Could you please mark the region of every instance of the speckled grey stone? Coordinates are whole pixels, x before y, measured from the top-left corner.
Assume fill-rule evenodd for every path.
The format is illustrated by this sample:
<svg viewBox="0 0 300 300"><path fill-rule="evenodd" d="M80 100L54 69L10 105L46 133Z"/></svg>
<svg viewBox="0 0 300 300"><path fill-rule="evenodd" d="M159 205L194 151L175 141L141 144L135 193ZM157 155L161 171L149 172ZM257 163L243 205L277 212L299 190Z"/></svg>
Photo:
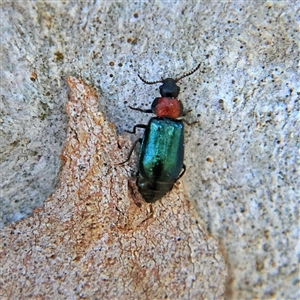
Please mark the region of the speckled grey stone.
<svg viewBox="0 0 300 300"><path fill-rule="evenodd" d="M158 94L158 86L147 86L138 79L137 72L150 81L166 77L175 77L194 68L202 60L201 71L181 81L181 99L187 109L193 109L187 119L200 122L186 129L186 164L188 169L184 181L189 199L194 203L199 215L213 236L217 237L223 245L232 275L227 294L234 299L260 298L295 299L299 296L299 266L297 260L299 231L299 96L300 92L299 57L299 1L273 2L216 2L178 1L134 2L86 1L82 4L67 2L3 2L1 8L1 143L1 226L5 225L27 216L54 191L60 168L60 155L66 135L67 119L65 112L67 98L66 75L81 76L98 89L101 101L99 107L111 122L115 123L120 134L137 123L146 123L149 116L130 110L128 106L148 107Z"/></svg>

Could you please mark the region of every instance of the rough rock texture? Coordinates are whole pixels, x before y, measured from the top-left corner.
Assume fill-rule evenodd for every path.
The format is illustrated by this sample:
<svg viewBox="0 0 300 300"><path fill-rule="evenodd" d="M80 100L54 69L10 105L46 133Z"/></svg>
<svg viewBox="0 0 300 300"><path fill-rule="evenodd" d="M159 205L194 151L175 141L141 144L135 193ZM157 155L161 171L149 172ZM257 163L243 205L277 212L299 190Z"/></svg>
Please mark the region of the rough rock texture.
<svg viewBox="0 0 300 300"><path fill-rule="evenodd" d="M180 97L186 109L192 109L187 121L199 120L198 124L186 128L186 144L185 161L187 171L181 182L187 195L209 232L223 247L229 270L227 293L229 299L250 299L257 298L296 299L300 297L299 278L299 162L299 98L300 92L299 57L299 1L150 1L85 1L81 2L57 1L1 1L1 86L0 147L2 179L1 183L0 226L8 225L31 214L33 209L40 206L55 190L61 166L60 154L66 138L68 117L65 113L65 104L68 98L65 78L69 75L81 76L87 82L95 86L100 98L99 107L106 119L115 125L119 136L138 123L147 123L150 116L128 109L128 105L148 108L158 93L158 85L147 86L136 77L138 72L149 81L167 77L175 77L194 68L201 61L201 70L179 82L181 89ZM125 175L128 180L134 171ZM134 158L126 168L134 165ZM117 168L117 176L122 169Z"/></svg>
<svg viewBox="0 0 300 300"><path fill-rule="evenodd" d="M144 202L135 195L134 184L128 185L131 169L116 164L124 152L120 150L122 142L116 136L114 126L104 120L103 115L98 112L97 96L94 89L87 86L80 80L70 76L68 83L71 89L70 96L71 100L67 105L67 112L70 117L67 140L62 154L63 166L57 190L33 216L3 229L1 233L1 242L3 246L0 263L1 267L1 299L10 299L40 297L44 299L75 298L124 299L192 299L196 298L219 299L225 291L226 267L224 260L219 252L217 242L205 233L204 229L193 216L191 204L182 196L182 189L177 186L169 197L152 205Z"/></svg>

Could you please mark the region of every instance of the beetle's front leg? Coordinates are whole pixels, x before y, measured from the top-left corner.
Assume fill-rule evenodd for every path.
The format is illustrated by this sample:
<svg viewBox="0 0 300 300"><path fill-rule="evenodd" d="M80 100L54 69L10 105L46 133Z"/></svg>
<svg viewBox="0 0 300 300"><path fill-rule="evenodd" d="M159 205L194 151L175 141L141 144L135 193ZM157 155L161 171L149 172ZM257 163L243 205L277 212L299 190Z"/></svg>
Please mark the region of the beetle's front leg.
<svg viewBox="0 0 300 300"><path fill-rule="evenodd" d="M153 113L151 109L146 109L136 108L129 106L130 109L138 111L145 113Z"/></svg>
<svg viewBox="0 0 300 300"><path fill-rule="evenodd" d="M182 116L185 116L191 112L192 112L192 109L187 109L189 110L184 110L182 114Z"/></svg>
<svg viewBox="0 0 300 300"><path fill-rule="evenodd" d="M189 126L199 123L199 121L195 121L191 123L188 122L184 119L182 119L182 123L183 122Z"/></svg>

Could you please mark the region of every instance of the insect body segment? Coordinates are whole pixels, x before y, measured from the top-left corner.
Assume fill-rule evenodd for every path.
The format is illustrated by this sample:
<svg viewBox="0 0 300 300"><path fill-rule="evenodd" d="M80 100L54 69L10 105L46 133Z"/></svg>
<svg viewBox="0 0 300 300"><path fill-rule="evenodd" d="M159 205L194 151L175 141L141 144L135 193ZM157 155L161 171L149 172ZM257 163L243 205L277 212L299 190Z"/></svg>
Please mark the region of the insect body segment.
<svg viewBox="0 0 300 300"><path fill-rule="evenodd" d="M150 82L145 80L139 76L142 81L148 84L155 84L161 82L162 84L159 88L161 97L155 99L152 104L151 109L144 110L139 108L132 108L132 109L148 113L154 113L156 117L151 118L147 126L139 124L134 127L134 134L137 127L146 128L141 142L141 146L139 154L137 186L145 201L151 203L156 201L161 198L171 190L175 182L182 176L185 171L185 166L183 162L184 154L184 129L183 120L179 119L184 115L182 102L177 99L180 89L176 83L183 78L190 75L200 68L200 63L194 70L176 79L168 78L158 81Z"/></svg>
<svg viewBox="0 0 300 300"><path fill-rule="evenodd" d="M162 97L160 98L156 98L152 104L151 108L153 113L159 117L165 117L173 119L176 119L182 116L183 112L183 106L180 100L174 98L166 97Z"/></svg>
<svg viewBox="0 0 300 300"><path fill-rule="evenodd" d="M139 155L139 160L138 164L139 174L137 181L137 185L140 192L146 201L147 202L154 202L162 197L171 190L183 168L183 157L184 153L183 144L183 125L182 121L169 119L151 118L146 129L143 137Z"/></svg>

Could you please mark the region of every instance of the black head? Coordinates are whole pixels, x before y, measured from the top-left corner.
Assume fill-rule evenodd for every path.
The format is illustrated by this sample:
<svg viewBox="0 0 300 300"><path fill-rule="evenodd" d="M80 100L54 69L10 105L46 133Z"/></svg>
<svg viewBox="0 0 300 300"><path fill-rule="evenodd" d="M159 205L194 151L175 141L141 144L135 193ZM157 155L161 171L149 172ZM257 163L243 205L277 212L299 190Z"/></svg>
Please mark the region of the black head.
<svg viewBox="0 0 300 300"><path fill-rule="evenodd" d="M170 97L177 98L179 94L180 88L180 87L176 85L176 80L175 80L171 78L167 78L162 81L163 84L159 87L160 93L162 97Z"/></svg>
<svg viewBox="0 0 300 300"><path fill-rule="evenodd" d="M199 69L199 68L201 64L200 62L197 67L188 73L187 73L182 76L175 79L169 78L164 79L156 81L151 82L147 81L144 79L138 74L138 76L144 83L149 84L164 83L158 88L160 89L160 93L162 97L170 97L177 98L180 90L179 86L176 85L177 82L183 78L188 76L192 74Z"/></svg>

